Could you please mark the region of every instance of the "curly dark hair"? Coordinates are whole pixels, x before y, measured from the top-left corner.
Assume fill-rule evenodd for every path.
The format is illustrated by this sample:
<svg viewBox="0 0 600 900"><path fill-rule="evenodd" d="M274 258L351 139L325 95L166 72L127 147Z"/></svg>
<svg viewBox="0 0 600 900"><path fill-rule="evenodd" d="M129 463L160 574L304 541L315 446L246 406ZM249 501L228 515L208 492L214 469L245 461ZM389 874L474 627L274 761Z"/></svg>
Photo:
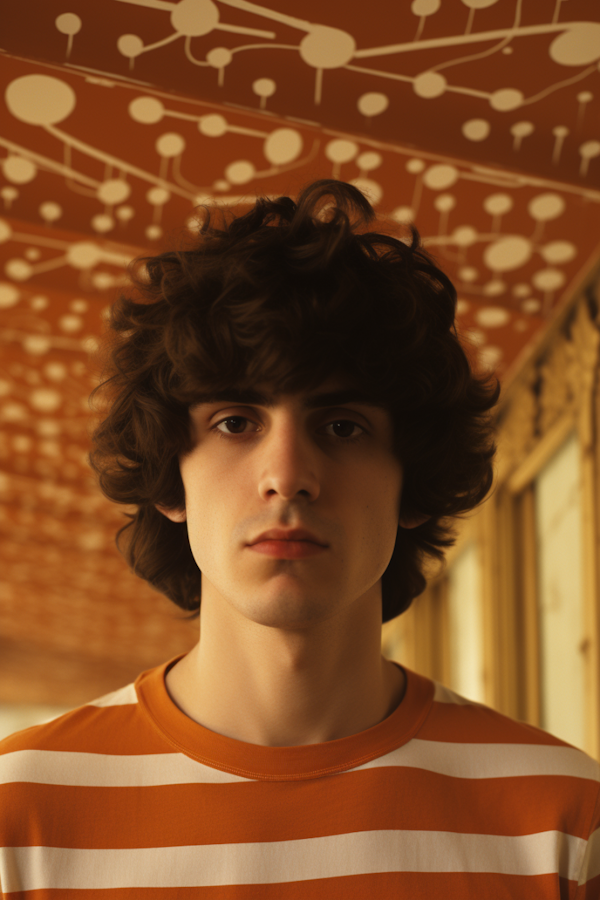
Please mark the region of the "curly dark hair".
<svg viewBox="0 0 600 900"><path fill-rule="evenodd" d="M455 327L456 290L420 244L419 232L412 226L399 240L400 226L376 218L373 208L355 186L328 178L305 186L295 202L289 197L259 198L246 214L204 206L204 221L196 236L181 241L180 248L134 261L130 268L133 289L124 292L111 307L109 326L96 359L104 379L90 394L104 397L103 418L93 432L89 460L106 498L138 508L116 535L116 546L134 572L196 619L200 615L201 574L190 549L186 524L169 521L156 507L185 509L185 494L177 457L193 450L189 408L200 394L268 382L283 394L315 389L332 375L345 374L372 398L382 399L392 415L395 453L403 466L404 480L399 514L420 513L430 518L413 529L398 528L393 556L382 578L382 619L384 623L404 612L427 585L423 570L427 555L444 562L444 550L456 542L451 519L478 506L487 495L493 483L494 425L489 413L500 395L500 383L491 384L492 375L475 376Z"/></svg>

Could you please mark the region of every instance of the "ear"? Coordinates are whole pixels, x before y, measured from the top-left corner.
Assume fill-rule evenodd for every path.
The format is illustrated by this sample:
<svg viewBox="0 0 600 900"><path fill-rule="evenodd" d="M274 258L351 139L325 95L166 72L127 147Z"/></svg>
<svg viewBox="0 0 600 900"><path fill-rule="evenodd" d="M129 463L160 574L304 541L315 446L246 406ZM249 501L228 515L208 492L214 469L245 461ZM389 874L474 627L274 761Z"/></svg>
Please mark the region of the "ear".
<svg viewBox="0 0 600 900"><path fill-rule="evenodd" d="M168 509L160 505L156 504L156 509L164 515L170 520L176 523L181 523L186 521L186 510Z"/></svg>
<svg viewBox="0 0 600 900"><path fill-rule="evenodd" d="M431 518L431 516L422 514L407 514L400 517L399 522L400 527L411 529L420 525Z"/></svg>

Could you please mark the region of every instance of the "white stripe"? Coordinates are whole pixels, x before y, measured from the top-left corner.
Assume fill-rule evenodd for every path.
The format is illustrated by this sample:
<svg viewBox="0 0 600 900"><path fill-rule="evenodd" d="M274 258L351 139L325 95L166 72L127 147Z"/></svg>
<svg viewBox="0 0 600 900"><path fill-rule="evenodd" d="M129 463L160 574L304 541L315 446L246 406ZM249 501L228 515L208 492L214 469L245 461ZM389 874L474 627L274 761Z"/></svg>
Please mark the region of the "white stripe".
<svg viewBox="0 0 600 900"><path fill-rule="evenodd" d="M579 880L579 885L584 884L600 874L600 829L598 829L589 837Z"/></svg>
<svg viewBox="0 0 600 900"><path fill-rule="evenodd" d="M256 780L216 769L180 753L124 755L30 749L0 755L0 784L17 782L94 787L116 787L149 786L192 783L229 783ZM415 768L455 778L476 779L516 777L543 775L565 776L600 781L600 764L575 748L547 745L494 744L464 744L414 739L407 744L385 755L349 770L353 772L382 767Z"/></svg>
<svg viewBox="0 0 600 900"><path fill-rule="evenodd" d="M133 704L138 704L138 699L133 682L121 688L102 696L85 704L87 706L103 707Z"/></svg>
<svg viewBox="0 0 600 900"><path fill-rule="evenodd" d="M531 876L557 873L575 880L585 845L582 839L554 831L520 836L503 836L421 831L380 830L287 841L100 850L29 847L5 848L0 859L0 876L4 892L38 890L198 887L227 885L273 884L385 872L473 872Z"/></svg>
<svg viewBox="0 0 600 900"><path fill-rule="evenodd" d="M435 689L433 698L434 702L447 703L480 707L485 705L465 698L438 682L434 682Z"/></svg>
<svg viewBox="0 0 600 900"><path fill-rule="evenodd" d="M452 777L472 779L518 777L537 775L563 775L592 780L600 782L600 764L576 748L555 745L447 742L415 739L405 745L353 769L352 771L385 766L403 766L413 767Z"/></svg>
<svg viewBox="0 0 600 900"><path fill-rule="evenodd" d="M253 780L207 766L181 753L133 755L113 755L96 753L38 750L23 750L0 755L0 784L17 782L92 787L137 787L176 784L227 783Z"/></svg>
<svg viewBox="0 0 600 900"><path fill-rule="evenodd" d="M132 682L131 684L80 706L51 716L36 723L38 726L48 724L73 713L77 713L89 706L102 707L137 704L138 700L134 685Z"/></svg>

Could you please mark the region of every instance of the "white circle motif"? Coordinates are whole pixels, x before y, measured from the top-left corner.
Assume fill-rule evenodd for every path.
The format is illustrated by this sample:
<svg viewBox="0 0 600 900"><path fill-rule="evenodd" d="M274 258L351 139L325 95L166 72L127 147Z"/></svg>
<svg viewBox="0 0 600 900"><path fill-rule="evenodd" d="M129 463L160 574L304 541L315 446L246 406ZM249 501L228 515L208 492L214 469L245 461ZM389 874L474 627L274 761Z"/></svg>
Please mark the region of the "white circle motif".
<svg viewBox="0 0 600 900"><path fill-rule="evenodd" d="M206 55L207 62L214 68L219 69L223 68L231 63L233 57L231 52L228 48L222 47L217 47L210 50Z"/></svg>
<svg viewBox="0 0 600 900"><path fill-rule="evenodd" d="M483 285L483 293L487 296L497 296L506 292L507 286L501 279L495 278Z"/></svg>
<svg viewBox="0 0 600 900"><path fill-rule="evenodd" d="M170 192L164 188L156 186L147 191L146 196L147 202L154 206L161 206L168 202L171 196Z"/></svg>
<svg viewBox="0 0 600 900"><path fill-rule="evenodd" d="M31 182L35 177L37 173L37 167L31 160L15 155L10 155L2 161L2 168L5 178L9 181L15 184L23 184Z"/></svg>
<svg viewBox="0 0 600 900"><path fill-rule="evenodd" d="M42 355L48 352L51 347L51 341L47 336L37 335L28 335L22 342L23 349L28 353L32 355Z"/></svg>
<svg viewBox="0 0 600 900"><path fill-rule="evenodd" d="M252 85L253 92L258 96L267 98L273 95L276 90L276 84L274 80L269 78L259 78L254 81Z"/></svg>
<svg viewBox="0 0 600 900"><path fill-rule="evenodd" d="M568 262L576 256L577 250L574 244L570 242L557 240L549 243L540 248L540 253L543 259L548 263L563 263Z"/></svg>
<svg viewBox="0 0 600 900"><path fill-rule="evenodd" d="M76 96L74 91L68 83L52 76L37 74L31 74L15 78L8 86L5 93L5 100L11 114L19 120L32 125L54 125L62 121L70 115L76 104Z"/></svg>
<svg viewBox="0 0 600 900"><path fill-rule="evenodd" d="M533 285L539 290L548 291L553 291L563 286L566 280L564 273L557 269L549 267L545 269L539 270L533 275L532 280Z"/></svg>
<svg viewBox="0 0 600 900"><path fill-rule="evenodd" d="M97 192L97 196L100 201L108 205L113 205L122 202L128 198L131 193L131 188L127 181L123 179L109 179L102 183L99 187Z"/></svg>
<svg viewBox="0 0 600 900"><path fill-rule="evenodd" d="M101 248L96 244L90 241L81 241L73 244L67 249L66 256L67 263L74 268L82 270L94 267L102 258L103 254Z"/></svg>
<svg viewBox="0 0 600 900"><path fill-rule="evenodd" d="M600 59L600 22L586 21L579 23L573 23L554 39L550 45L548 53L553 61L564 66L580 66L587 65Z"/></svg>
<svg viewBox="0 0 600 900"><path fill-rule="evenodd" d="M373 116L378 115L385 111L389 105L389 99L385 94L377 92L367 92L359 97L357 103L357 107L360 113L364 116Z"/></svg>
<svg viewBox="0 0 600 900"><path fill-rule="evenodd" d="M462 0L464 5L471 9L480 9L489 7L495 4L499 0Z"/></svg>
<svg viewBox="0 0 600 900"><path fill-rule="evenodd" d="M226 119L220 114L209 114L200 118L198 122L198 129L203 135L213 137L219 137L225 134L228 129L228 124Z"/></svg>
<svg viewBox="0 0 600 900"><path fill-rule="evenodd" d="M412 174L417 174L423 171L426 165L423 159L416 158L408 160L405 167L408 172Z"/></svg>
<svg viewBox="0 0 600 900"><path fill-rule="evenodd" d="M491 94L489 102L491 107L496 110L505 112L516 109L522 105L524 98L523 92L516 89L506 88L495 91Z"/></svg>
<svg viewBox="0 0 600 900"><path fill-rule="evenodd" d="M582 158L589 159L597 157L600 153L600 142L596 140L590 140L580 145L579 152Z"/></svg>
<svg viewBox="0 0 600 900"><path fill-rule="evenodd" d="M180 0L174 7L170 17L173 29L180 34L190 37L202 36L208 34L218 26L219 20L219 11L215 3L210 0Z"/></svg>
<svg viewBox="0 0 600 900"><path fill-rule="evenodd" d="M58 16L55 20L55 26L59 32L68 35L73 35L78 33L82 27L82 21L80 17L73 13L65 13Z"/></svg>
<svg viewBox="0 0 600 900"><path fill-rule="evenodd" d="M472 226L460 226L453 231L451 236L455 244L462 247L470 246L477 241L478 233Z"/></svg>
<svg viewBox="0 0 600 900"><path fill-rule="evenodd" d="M6 309L14 307L18 302L20 298L20 291L13 285L3 281L0 285L0 309Z"/></svg>
<svg viewBox="0 0 600 900"><path fill-rule="evenodd" d="M483 255L484 262L490 270L499 272L510 271L521 267L530 259L533 252L533 246L529 239L519 236L508 236L495 241L487 246Z"/></svg>
<svg viewBox="0 0 600 900"><path fill-rule="evenodd" d="M513 136L522 138L530 135L534 130L534 126L532 122L526 121L520 121L511 126L510 131Z"/></svg>
<svg viewBox="0 0 600 900"><path fill-rule="evenodd" d="M371 171L381 166L383 160L382 155L374 151L368 151L360 154L356 159L356 165L362 170L367 171Z"/></svg>
<svg viewBox="0 0 600 900"><path fill-rule="evenodd" d="M58 362L49 362L44 366L42 371L47 378L53 381L61 381L65 379L68 373L65 364Z"/></svg>
<svg viewBox="0 0 600 900"><path fill-rule="evenodd" d="M435 98L444 94L447 84L447 80L441 73L426 71L415 77L413 83L413 89L417 96L427 99Z"/></svg>
<svg viewBox="0 0 600 900"><path fill-rule="evenodd" d="M500 307L484 307L477 311L474 318L479 325L486 328L496 328L504 326L510 321L510 314L507 309Z"/></svg>
<svg viewBox="0 0 600 900"><path fill-rule="evenodd" d="M484 140L489 136L491 129L490 123L486 119L475 118L467 121L463 123L461 130L464 137L472 141L480 141Z"/></svg>
<svg viewBox="0 0 600 900"><path fill-rule="evenodd" d="M28 334L23 343L23 350L33 356L41 356L49 350L52 345L50 339L41 334Z"/></svg>
<svg viewBox="0 0 600 900"><path fill-rule="evenodd" d="M530 201L527 207L529 213L532 218L537 221L548 221L559 217L565 211L565 202L560 195L552 193L545 193L537 196Z"/></svg>
<svg viewBox="0 0 600 900"><path fill-rule="evenodd" d="M4 270L7 276L14 281L24 281L30 278L33 273L33 268L31 264L24 259L14 258L9 260L5 263Z"/></svg>
<svg viewBox="0 0 600 900"><path fill-rule="evenodd" d="M244 160L237 160L228 165L225 171L225 175L229 182L233 184L244 184L250 181L254 176L256 171L254 166L250 161Z"/></svg>
<svg viewBox="0 0 600 900"><path fill-rule="evenodd" d="M459 177L459 170L454 166L442 164L435 164L428 169L423 176L423 181L426 187L435 190L443 190L448 188L455 184Z"/></svg>
<svg viewBox="0 0 600 900"><path fill-rule="evenodd" d="M414 214L413 209L407 206L400 206L395 208L391 214L391 218L401 224L408 224L413 222L414 218Z"/></svg>
<svg viewBox="0 0 600 900"><path fill-rule="evenodd" d="M29 397L29 403L35 409L41 412L53 412L62 404L62 395L57 391L50 388L40 388L32 391Z"/></svg>
<svg viewBox="0 0 600 900"><path fill-rule="evenodd" d="M414 0L411 4L411 12L416 16L427 16L436 13L440 8L441 4L441 0Z"/></svg>
<svg viewBox="0 0 600 900"><path fill-rule="evenodd" d="M144 48L143 42L139 36L132 34L126 34L120 36L117 41L117 47L120 53L127 58L135 58L143 52Z"/></svg>
<svg viewBox="0 0 600 900"><path fill-rule="evenodd" d="M513 205L513 199L507 194L501 193L497 193L488 196L484 201L483 206L485 211L489 214L494 216L499 215L503 215L512 209Z"/></svg>
<svg viewBox="0 0 600 900"><path fill-rule="evenodd" d="M68 333L73 333L81 329L83 325L83 321L80 316L74 315L64 315L59 318L58 323L60 329Z"/></svg>
<svg viewBox="0 0 600 900"><path fill-rule="evenodd" d="M179 133L169 132L162 135L158 138L155 144L156 151L162 158L171 158L176 157L183 153L186 145L183 137Z"/></svg>
<svg viewBox="0 0 600 900"><path fill-rule="evenodd" d="M163 118L164 112L164 106L161 101L153 97L141 96L131 101L128 107L128 111L131 118L135 121L145 124L154 124L158 122Z"/></svg>
<svg viewBox="0 0 600 900"><path fill-rule="evenodd" d="M343 139L337 139L329 142L325 148L325 156L332 162L340 164L351 161L357 155L359 148L355 142Z"/></svg>
<svg viewBox="0 0 600 900"><path fill-rule="evenodd" d="M452 210L456 205L456 199L453 195L447 194L443 194L436 197L434 202L434 206L437 211L442 212L448 212Z"/></svg>
<svg viewBox="0 0 600 900"><path fill-rule="evenodd" d="M271 132L264 142L263 147L263 152L266 159L274 165L280 165L289 163L297 159L302 151L303 143L301 134L298 130L290 128L278 128Z"/></svg>
<svg viewBox="0 0 600 900"><path fill-rule="evenodd" d="M39 206L39 215L47 222L57 221L61 217L63 212L62 208L58 203L51 201L46 201Z"/></svg>
<svg viewBox="0 0 600 900"><path fill-rule="evenodd" d="M383 194L383 190L380 184L371 179L358 177L348 182L361 191L368 201L374 206L379 203Z"/></svg>
<svg viewBox="0 0 600 900"><path fill-rule="evenodd" d="M115 214L118 219L123 222L129 221L135 214L134 209L128 205L118 207L115 211Z"/></svg>
<svg viewBox="0 0 600 900"><path fill-rule="evenodd" d="M346 65L353 58L356 48L356 43L352 35L340 29L327 26L317 25L311 27L311 31L301 40L299 47L299 53L304 62L315 68L324 69L338 68Z"/></svg>
<svg viewBox="0 0 600 900"><path fill-rule="evenodd" d="M93 216L90 223L92 228L99 233L105 233L111 230L115 225L115 221L113 217L107 214L98 214Z"/></svg>
<svg viewBox="0 0 600 900"><path fill-rule="evenodd" d="M12 237L12 229L8 223L4 219L0 219L0 245L7 241Z"/></svg>

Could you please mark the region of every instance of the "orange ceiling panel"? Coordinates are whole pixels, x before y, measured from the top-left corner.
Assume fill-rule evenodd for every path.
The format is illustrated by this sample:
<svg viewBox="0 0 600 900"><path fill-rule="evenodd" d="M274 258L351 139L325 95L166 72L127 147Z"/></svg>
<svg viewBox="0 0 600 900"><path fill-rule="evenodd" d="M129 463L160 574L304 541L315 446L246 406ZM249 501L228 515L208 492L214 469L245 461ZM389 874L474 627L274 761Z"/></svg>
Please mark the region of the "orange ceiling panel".
<svg viewBox="0 0 600 900"><path fill-rule="evenodd" d="M389 226L401 230L411 221L458 289L457 325L475 366L494 370L506 386L556 314L589 275L600 259L600 6L596 0L388 0L370 4L284 0L266 4L237 0L20 0L1 11L0 224L0 534L12 574L7 583L8 605L38 538L47 491L59 490L70 508L87 501L71 533L43 525L44 542L52 572L30 565L30 578L56 578L69 596L84 596L64 575L64 548L79 532L95 534L80 551L101 560L122 517L98 495L85 461L91 421L86 399L95 381L88 354L98 346L107 308L123 281L128 261L138 254L160 252L197 225L196 207L214 202L238 207L263 195L295 194L307 182L328 176L351 182L363 191ZM98 588L118 597L120 588L94 562Z"/></svg>

